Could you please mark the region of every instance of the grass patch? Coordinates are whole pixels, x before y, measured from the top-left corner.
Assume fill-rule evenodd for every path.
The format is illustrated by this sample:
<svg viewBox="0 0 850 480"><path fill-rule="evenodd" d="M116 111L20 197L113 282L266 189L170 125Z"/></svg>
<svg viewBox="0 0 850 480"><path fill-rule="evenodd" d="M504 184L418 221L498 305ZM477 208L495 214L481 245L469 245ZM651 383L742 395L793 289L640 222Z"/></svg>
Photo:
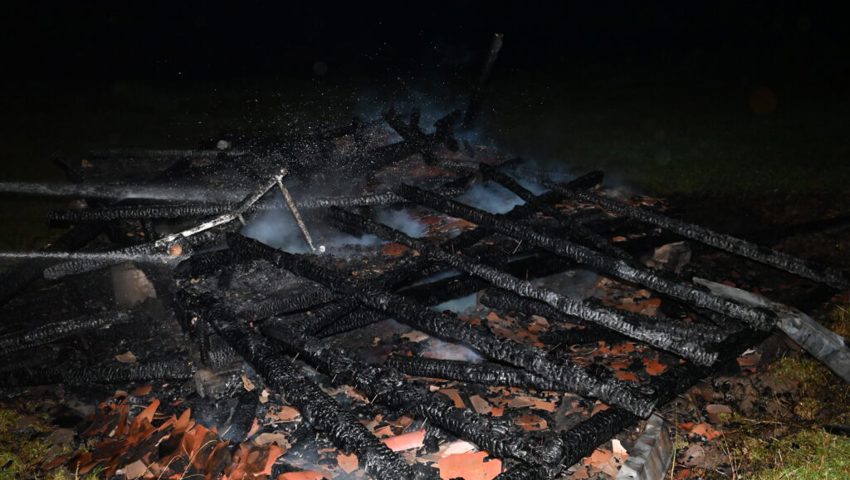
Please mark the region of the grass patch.
<svg viewBox="0 0 850 480"><path fill-rule="evenodd" d="M850 338L850 306L835 306L831 313L831 321L829 326L833 331L846 338Z"/></svg>
<svg viewBox="0 0 850 480"><path fill-rule="evenodd" d="M762 480L799 479L812 480L844 479L850 477L850 439L829 434L819 429L807 429L780 439L750 437L746 439L742 453L748 457L751 464L752 478Z"/></svg>
<svg viewBox="0 0 850 480"><path fill-rule="evenodd" d="M50 447L46 442L38 438L29 438L17 428L22 418L17 412L7 409L0 409L0 467L0 480L10 480L24 478L32 478L38 466L44 458ZM22 429L37 432L45 431L46 426L37 421Z"/></svg>
<svg viewBox="0 0 850 480"><path fill-rule="evenodd" d="M792 385L798 385L801 394L807 396L811 396L830 382L834 380L829 372L817 361L808 357L802 357L794 355L789 355L778 360L770 366L769 373L782 383L786 383Z"/></svg>

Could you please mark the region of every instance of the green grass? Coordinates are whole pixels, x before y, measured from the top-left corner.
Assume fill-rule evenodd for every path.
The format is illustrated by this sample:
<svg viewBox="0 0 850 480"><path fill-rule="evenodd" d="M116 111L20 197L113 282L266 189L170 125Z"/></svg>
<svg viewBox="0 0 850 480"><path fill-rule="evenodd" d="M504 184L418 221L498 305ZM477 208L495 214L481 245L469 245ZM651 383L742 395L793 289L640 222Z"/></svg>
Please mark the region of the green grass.
<svg viewBox="0 0 850 480"><path fill-rule="evenodd" d="M809 429L777 440L753 438L749 439L749 461L763 468L754 471L751 477L758 480L783 480L787 479L818 480L842 480L850 477L850 438L832 435L817 429Z"/></svg>
<svg viewBox="0 0 850 480"><path fill-rule="evenodd" d="M38 466L44 458L50 447L45 441L38 438L30 438L28 434L21 435L16 426L21 418L20 414L12 410L6 409L0 409L0 465L4 466L0 473L0 480L12 480L32 477L37 470ZM46 425L36 421L26 429L42 432L47 429Z"/></svg>

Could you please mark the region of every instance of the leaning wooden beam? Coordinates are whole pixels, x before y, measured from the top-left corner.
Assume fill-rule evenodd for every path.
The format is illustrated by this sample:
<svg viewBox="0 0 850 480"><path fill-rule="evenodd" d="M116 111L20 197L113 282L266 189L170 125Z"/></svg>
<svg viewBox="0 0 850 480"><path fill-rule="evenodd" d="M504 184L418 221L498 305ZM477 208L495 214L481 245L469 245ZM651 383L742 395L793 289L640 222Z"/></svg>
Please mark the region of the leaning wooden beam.
<svg viewBox="0 0 850 480"><path fill-rule="evenodd" d="M232 228L235 220L244 221L243 216L272 188L277 184L278 179L277 174L268 179L263 181L242 200L233 210L202 222L182 231L168 235L157 240L107 252L107 259L77 259L55 265L45 269L44 274L45 278L54 280L68 275L84 273L107 267L127 260L128 256L136 255L142 257L152 254L166 252L174 246L179 245L181 250L195 242L209 239L198 235L208 233L228 226ZM285 175L287 170L281 169L279 175Z"/></svg>
<svg viewBox="0 0 850 480"><path fill-rule="evenodd" d="M702 365L711 365L716 358L716 354L706 351L703 346L695 342L681 339L679 335L673 334L675 328L666 328L666 323L657 322L652 326L635 325L631 317L611 309L592 305L582 301L572 299L545 288L536 286L531 281L523 280L499 270L470 260L464 256L451 254L439 248L408 236L403 233L350 212L334 208L329 211L331 220L355 226L383 238L407 245L436 260L481 278L495 286L548 304L567 315L577 316L587 321L598 324L661 349L674 353Z"/></svg>
<svg viewBox="0 0 850 480"><path fill-rule="evenodd" d="M486 228L527 242L589 266L596 270L626 281L638 284L673 297L700 308L704 308L736 318L746 322L755 328L766 330L772 328L774 317L772 313L762 309L754 308L715 296L692 285L664 276L660 273L624 260L611 257L574 243L538 233L521 224L496 217L491 214L449 199L433 192L426 191L409 185L402 185L396 190L399 194L409 200L455 217L463 218Z"/></svg>
<svg viewBox="0 0 850 480"><path fill-rule="evenodd" d="M563 361L555 362L548 358L543 351L524 345L506 341L485 333L454 316L442 314L404 298L364 283L359 283L321 266L305 257L276 250L254 240L238 235L231 235L227 241L236 253L252 258L262 258L279 267L326 286L341 295L348 295L368 307L383 312L404 323L435 336L467 345L493 359L522 367L561 384L563 390L602 399L608 403L621 406L641 416L648 416L654 408L653 404L635 395L625 383L614 381L602 381L594 377L577 365Z"/></svg>
<svg viewBox="0 0 850 480"><path fill-rule="evenodd" d="M493 67L497 59L498 54L502 47L504 35L501 33L495 33L492 40L486 61L483 67L477 83L474 88L468 105L463 118L462 127L465 130L472 128L477 117L480 111L485 91L488 84Z"/></svg>
<svg viewBox="0 0 850 480"><path fill-rule="evenodd" d="M205 298L197 300L208 307L200 312L225 341L256 369L268 385L282 394L287 401L298 409L307 422L326 434L336 446L345 452L356 453L367 473L380 480L397 480L403 478L415 478L413 471L405 461L369 432L351 412L345 410L315 384L306 378L294 362L281 356L276 348L262 336L250 330L213 298Z"/></svg>
<svg viewBox="0 0 850 480"><path fill-rule="evenodd" d="M661 227L682 236L731 253L762 263L835 288L844 289L850 287L850 279L845 272L835 269L823 267L809 261L765 247L754 244L742 239L713 231L705 227L681 221L661 214L603 197L594 193L567 188L560 184L549 183L545 186L579 201L595 204L609 211Z"/></svg>
<svg viewBox="0 0 850 480"><path fill-rule="evenodd" d="M772 310L777 314L776 326L810 354L823 363L846 382L850 383L850 349L847 339L826 328L801 311L750 292L733 287L703 279L695 278L695 282L708 288L715 294L751 305Z"/></svg>

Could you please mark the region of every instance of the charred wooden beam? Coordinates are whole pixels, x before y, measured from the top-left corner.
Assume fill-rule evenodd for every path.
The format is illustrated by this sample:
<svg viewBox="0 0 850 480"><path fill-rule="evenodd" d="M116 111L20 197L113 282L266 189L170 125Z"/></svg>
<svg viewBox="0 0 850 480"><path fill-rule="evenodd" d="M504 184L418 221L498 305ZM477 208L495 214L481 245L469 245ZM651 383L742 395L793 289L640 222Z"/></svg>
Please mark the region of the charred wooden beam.
<svg viewBox="0 0 850 480"><path fill-rule="evenodd" d="M252 258L262 258L279 267L301 276L322 284L340 294L350 296L366 306L385 313L402 322L430 334L449 340L463 343L493 359L522 367L561 384L563 389L583 395L602 399L608 403L619 405L642 416L649 416L654 405L635 395L624 383L614 381L602 382L577 365L567 362L556 363L546 357L545 353L531 347L511 342L507 342L473 327L454 316L438 313L404 298L363 283L358 283L316 264L308 258L276 250L252 239L237 235L233 235L228 238L229 245L239 254Z"/></svg>
<svg viewBox="0 0 850 480"><path fill-rule="evenodd" d="M549 320L568 323L586 323L582 318L565 314L547 303L517 295L503 290L493 289L487 289L479 298L480 302L490 307L543 316ZM644 326L663 328L681 339L697 339L701 342L714 343L721 342L728 336L727 332L712 325L690 324L671 322L666 322L660 327L659 322L654 318L621 312L624 318L637 327Z"/></svg>
<svg viewBox="0 0 850 480"><path fill-rule="evenodd" d="M271 189L280 181L281 176L288 172L282 168L279 173L273 174L270 179L264 179L260 182L230 211L181 231L156 240L108 252L117 258L102 260L80 259L62 263L46 269L44 273L46 278L54 280L68 275L84 273L106 267L126 260L126 255L133 255L144 256L157 253L171 253L172 248L179 246L180 251L200 242L210 241L209 235L221 230L234 230L235 219L244 222L243 215L255 207L256 203Z"/></svg>
<svg viewBox="0 0 850 480"><path fill-rule="evenodd" d="M603 254L574 243L540 234L520 224L496 217L484 211L470 207L433 193L407 185L402 185L396 190L400 195L414 202L456 217L462 218L502 234L526 241L534 245L564 256L625 281L636 283L678 299L695 306L708 309L746 322L753 327L761 329L771 329L776 317L769 311L750 307L715 296L695 286L665 276L656 271L619 259L609 257Z"/></svg>
<svg viewBox="0 0 850 480"><path fill-rule="evenodd" d="M628 205L590 192L580 191L552 183L547 185L554 190L580 201L595 204L609 211L669 230L679 235L705 244L808 279L840 289L850 288L850 280L845 271L824 267L803 259L765 247L757 245L736 237L716 232L711 229L672 218L649 210Z"/></svg>
<svg viewBox="0 0 850 480"><path fill-rule="evenodd" d="M355 359L342 349L329 347L327 343L294 330L284 321L268 322L262 326L263 333L279 342L290 355L297 355L339 383L351 384L361 390L376 402L398 409L407 410L460 437L471 441L495 455L507 456L538 464L541 459L521 431L510 423L484 415L480 415L468 409L456 408L446 397L415 386L396 370L380 366L370 365Z"/></svg>
<svg viewBox="0 0 850 480"><path fill-rule="evenodd" d="M403 233L360 216L340 209L330 209L331 220L354 225L381 237L407 245L434 259L481 278L497 287L549 304L565 314L579 317L587 321L595 323L651 345L677 354L702 365L710 365L716 358L716 354L706 351L703 346L691 341L681 339L677 333L679 327L671 327L669 322L657 322L649 326L635 325L630 317L614 310L597 306L569 298L545 288L539 287L526 280L522 280L503 271L474 262L460 255L453 255L419 240L411 238Z"/></svg>
<svg viewBox="0 0 850 480"><path fill-rule="evenodd" d="M561 449L560 464L564 470L589 455L600 445L606 442L616 434L638 422L639 418L621 408L610 408L592 416L578 425L562 433L558 439ZM713 369L692 364L681 364L669 368L665 373L651 378L649 387L654 392L653 396L660 405L667 403L694 385L701 379L712 374ZM736 334L720 345L718 365L722 366L734 363L737 355L750 346L767 336L764 332L755 333L748 331ZM534 466L520 465L495 477L502 480L529 479L541 478Z"/></svg>
<svg viewBox="0 0 850 480"><path fill-rule="evenodd" d="M174 270L175 277L183 279L188 278L196 278L211 275L224 269L229 267L235 257L230 249L222 249L198 253L180 262Z"/></svg>
<svg viewBox="0 0 850 480"><path fill-rule="evenodd" d="M280 292L269 297L255 304L248 305L240 308L245 311L256 315L256 319L262 319L267 318L273 315L281 315L289 313L302 311L335 300L335 297L325 289L317 287L310 287L291 292Z"/></svg>
<svg viewBox="0 0 850 480"><path fill-rule="evenodd" d="M319 337L323 338L342 333L355 330L384 320L388 318L386 315L367 308L359 308L349 314L341 317L335 322L315 334Z"/></svg>
<svg viewBox="0 0 850 480"><path fill-rule="evenodd" d="M155 186L117 185L52 184L16 182L0 182L0 195L37 196L46 197L99 199L115 201L123 200L130 196L136 199L147 199L165 201L176 199L185 201L214 202L219 203L237 201L240 197L240 192L194 188L182 188Z"/></svg>
<svg viewBox="0 0 850 480"><path fill-rule="evenodd" d="M67 276L86 273L104 268L133 259L148 259L157 257L170 250L174 252L179 251L182 256L188 254L193 246L213 242L223 231L232 230L233 225L225 225L214 230L200 233L191 237L181 238L176 238L167 244L157 241L149 242L99 253L95 256L85 256L53 265L43 270L43 276L50 280L56 280Z"/></svg>
<svg viewBox="0 0 850 480"><path fill-rule="evenodd" d="M263 337L251 331L213 299L205 298L198 301L208 306L202 313L220 336L248 361L271 387L280 392L289 403L298 408L305 420L324 433L343 451L356 453L366 472L377 479L394 480L402 478L415 478L413 471L400 456L393 452L369 432L351 412L345 410L299 371L295 363L282 357L277 350Z"/></svg>
<svg viewBox="0 0 850 480"><path fill-rule="evenodd" d="M386 362L387 366L409 375L423 377L447 379L492 386L509 386L540 390L559 390L560 386L556 383L522 369L506 366L494 363L474 363L459 361L434 359L419 357L405 357L396 355L388 358Z"/></svg>
<svg viewBox="0 0 850 480"><path fill-rule="evenodd" d="M47 344L87 331L130 322L133 318L128 312L120 311L112 311L103 314L85 315L71 319L53 322L21 332L13 332L0 337L0 356L26 349Z"/></svg>
<svg viewBox="0 0 850 480"><path fill-rule="evenodd" d="M459 119L461 115L459 111L454 111L438 120L435 124L436 129L433 134L427 134L421 130L419 125L420 115L418 111L413 111L409 122L404 122L394 109L389 109L383 116L386 122L417 152L421 154L428 163L434 163L434 151L437 146L444 145L451 151L457 151L459 147L457 140L453 136L452 129Z"/></svg>
<svg viewBox="0 0 850 480"><path fill-rule="evenodd" d="M145 381L182 381L191 379L194 373L194 369L191 364L183 360L168 361L115 366L97 366L77 368L50 367L46 368L27 368L0 374L0 385L7 387L12 387L55 384L62 384L68 386L89 386L93 384L102 384L106 385Z"/></svg>
<svg viewBox="0 0 850 480"><path fill-rule="evenodd" d="M555 207L543 201L508 175L503 173L496 168L480 162L479 168L484 177L498 183L519 197L531 207L558 221L565 229L567 236L585 245L618 258L630 258L627 253L612 245L609 240L595 233L586 227L572 220Z"/></svg>
<svg viewBox="0 0 850 480"><path fill-rule="evenodd" d="M306 312L288 317L284 320L292 330L302 332L308 335L314 335L319 332L332 325L337 320L355 310L359 306L358 302L348 299L332 302Z"/></svg>
<svg viewBox="0 0 850 480"><path fill-rule="evenodd" d="M36 260L34 261L25 261L12 267L7 271L0 274L0 304L4 303L24 288L33 282L43 277L43 270L55 262L51 260ZM87 244L100 234L103 228L99 225L75 226L43 250L46 252L57 252L61 251L70 252L78 250Z"/></svg>

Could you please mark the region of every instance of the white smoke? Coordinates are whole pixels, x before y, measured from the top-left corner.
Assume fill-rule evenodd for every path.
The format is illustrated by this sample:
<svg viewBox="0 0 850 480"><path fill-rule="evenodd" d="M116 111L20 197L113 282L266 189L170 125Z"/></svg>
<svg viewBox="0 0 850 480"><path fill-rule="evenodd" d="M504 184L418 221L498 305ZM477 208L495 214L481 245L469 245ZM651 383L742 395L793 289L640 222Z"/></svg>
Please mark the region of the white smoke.
<svg viewBox="0 0 850 480"><path fill-rule="evenodd" d="M517 206L526 203L511 192L500 185L492 182L483 182L475 185L466 192L455 198L460 202L470 206L496 214L507 212Z"/></svg>
<svg viewBox="0 0 850 480"><path fill-rule="evenodd" d="M450 300L431 307L434 310L442 312L447 310L456 313L462 313L470 311L477 305L475 293L465 296Z"/></svg>
<svg viewBox="0 0 850 480"><path fill-rule="evenodd" d="M248 224L242 229L242 234L266 244L293 254L310 253L311 251L290 211L282 206L278 208L263 210L249 220ZM355 236L340 232L327 230L324 226L307 223L316 246L322 245L327 248L326 252L332 255L337 252L340 247L347 246L379 246L383 242L377 237L370 234Z"/></svg>
<svg viewBox="0 0 850 480"><path fill-rule="evenodd" d="M411 237L418 238L423 237L427 232L427 227L420 222L406 209L398 210L389 208L387 209L382 209L377 212L375 217L376 221L400 231Z"/></svg>

